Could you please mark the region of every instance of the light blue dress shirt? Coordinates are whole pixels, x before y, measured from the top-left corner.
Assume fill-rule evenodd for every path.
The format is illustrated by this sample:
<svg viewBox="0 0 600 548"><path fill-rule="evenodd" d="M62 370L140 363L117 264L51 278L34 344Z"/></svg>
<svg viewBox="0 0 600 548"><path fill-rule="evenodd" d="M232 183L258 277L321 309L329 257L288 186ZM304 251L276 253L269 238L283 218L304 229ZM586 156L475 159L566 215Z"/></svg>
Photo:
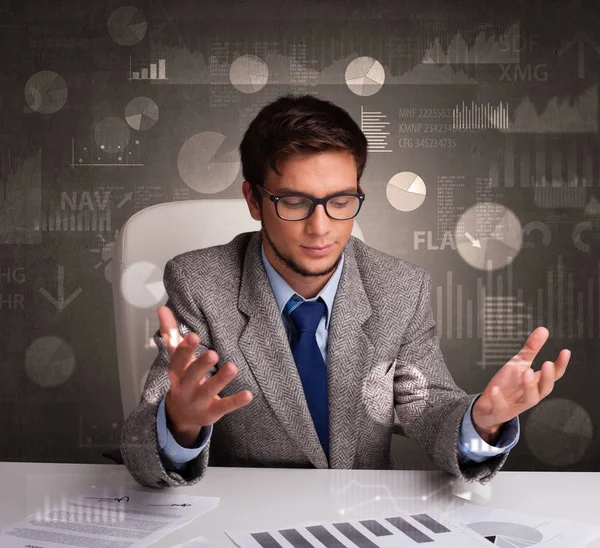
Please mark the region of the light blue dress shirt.
<svg viewBox="0 0 600 548"><path fill-rule="evenodd" d="M471 410L479 394L466 411L461 424L457 449L459 461L463 463L469 460L479 462L507 451L516 445L520 435L520 426L518 416L503 425L501 434L496 446L489 445L481 438L475 429L471 417ZM157 433L160 457L167 470L178 471L182 470L188 462L197 457L205 447L212 433L212 425L203 427L196 444L191 448L181 447L175 440L166 425L165 396L160 403L157 412ZM338 287L344 261L344 254L342 254L338 267L321 291L314 298L302 300L316 301L320 296L326 305L326 313L321 319L316 332L316 338L325 363L329 324L334 300ZM293 328L283 311L286 304L295 292L272 266L266 256L261 245L262 260L290 341Z"/></svg>

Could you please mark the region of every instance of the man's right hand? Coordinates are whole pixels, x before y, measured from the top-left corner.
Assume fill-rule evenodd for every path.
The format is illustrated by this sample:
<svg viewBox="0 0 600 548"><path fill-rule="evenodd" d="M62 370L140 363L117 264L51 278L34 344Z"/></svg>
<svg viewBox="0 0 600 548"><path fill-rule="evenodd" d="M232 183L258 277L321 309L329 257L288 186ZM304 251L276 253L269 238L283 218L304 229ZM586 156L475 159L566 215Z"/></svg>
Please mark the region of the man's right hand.
<svg viewBox="0 0 600 548"><path fill-rule="evenodd" d="M224 364L217 373L206 379L206 375L219 360L219 355L213 350L208 350L195 359L194 352L200 342L199 335L190 332L183 339L180 335L175 317L167 306L159 306L157 310L160 324L160 333L166 344L170 359L168 370L171 388L167 394L165 402L168 427L176 441L183 447L191 447L196 441L202 427L213 424L223 416L248 404L252 399L252 393L246 390L224 398L219 397L218 393L237 375L237 368L231 361Z"/></svg>

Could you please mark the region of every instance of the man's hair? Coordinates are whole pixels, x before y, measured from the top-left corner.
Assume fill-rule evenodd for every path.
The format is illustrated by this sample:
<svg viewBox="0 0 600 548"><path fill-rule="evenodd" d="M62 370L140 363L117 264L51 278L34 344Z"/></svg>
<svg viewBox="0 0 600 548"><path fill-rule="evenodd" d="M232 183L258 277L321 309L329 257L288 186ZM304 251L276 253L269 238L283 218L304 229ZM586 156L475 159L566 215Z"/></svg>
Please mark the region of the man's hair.
<svg viewBox="0 0 600 548"><path fill-rule="evenodd" d="M279 175L278 164L291 154L302 153L315 153L333 150L350 152L354 158L358 181L362 177L367 158L367 140L360 128L346 110L330 102L311 95L294 96L286 95L279 98L263 107L247 128L239 148L244 179L250 183L255 199L262 205L261 196L256 186L263 185L270 169Z"/></svg>

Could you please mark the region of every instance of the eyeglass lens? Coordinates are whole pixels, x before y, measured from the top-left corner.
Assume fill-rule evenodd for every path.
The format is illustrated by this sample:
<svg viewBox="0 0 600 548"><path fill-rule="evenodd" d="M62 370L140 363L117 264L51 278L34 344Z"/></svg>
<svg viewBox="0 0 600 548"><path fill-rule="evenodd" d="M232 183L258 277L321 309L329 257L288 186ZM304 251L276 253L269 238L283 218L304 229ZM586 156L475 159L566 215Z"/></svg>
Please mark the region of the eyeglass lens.
<svg viewBox="0 0 600 548"><path fill-rule="evenodd" d="M287 220L301 220L308 216L314 202L311 199L300 196L289 196L280 199L277 204L279 216ZM338 195L330 198L326 203L327 213L333 218L337 220L346 220L354 217L357 213L360 206L360 201L358 197L350 195Z"/></svg>

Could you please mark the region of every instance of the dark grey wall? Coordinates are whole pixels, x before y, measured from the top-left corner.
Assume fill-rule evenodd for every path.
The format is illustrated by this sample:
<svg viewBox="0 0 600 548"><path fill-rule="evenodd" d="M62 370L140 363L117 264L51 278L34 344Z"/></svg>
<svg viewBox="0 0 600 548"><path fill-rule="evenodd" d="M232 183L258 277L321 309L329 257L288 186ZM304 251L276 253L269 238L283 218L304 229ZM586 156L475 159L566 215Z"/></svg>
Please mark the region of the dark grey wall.
<svg viewBox="0 0 600 548"><path fill-rule="evenodd" d="M514 354L537 324L550 328L550 339L537 358L535 368L565 347L573 350L569 370L546 401L521 416L522 436L505 469L599 470L600 450L596 430L600 424L598 355L600 346L600 184L598 90L600 62L599 13L574 2L503 4L495 11L481 3L401 2L313 2L229 3L226 8L217 2L45 3L0 2L1 83L0 90L0 460L104 462L100 451L117 445L122 420L117 369L110 272L115 233L132 214L150 205L171 200L241 197L241 176L236 149L249 121L265 103L284 93L312 93L345 107L369 135L371 151L362 184L368 197L357 220L367 244L430 269L435 279L432 301L446 361L458 384L469 393L481 391L498 368ZM421 468L419 452L407 446L400 461L404 467ZM360 83L365 76L374 78L364 89Z"/></svg>

